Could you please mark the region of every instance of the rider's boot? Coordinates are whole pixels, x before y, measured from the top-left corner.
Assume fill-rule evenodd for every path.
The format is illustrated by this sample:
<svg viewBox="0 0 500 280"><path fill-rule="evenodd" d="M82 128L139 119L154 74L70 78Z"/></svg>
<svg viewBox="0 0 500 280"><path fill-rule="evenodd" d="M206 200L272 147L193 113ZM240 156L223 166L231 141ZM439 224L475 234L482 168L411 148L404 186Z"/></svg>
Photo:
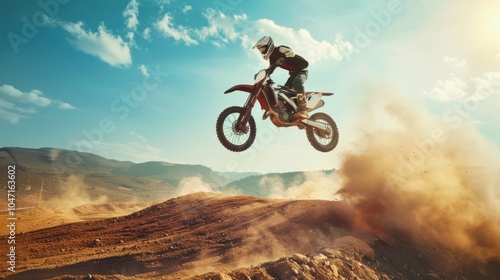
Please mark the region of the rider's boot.
<svg viewBox="0 0 500 280"><path fill-rule="evenodd" d="M294 117L296 120L300 120L308 118L308 115L306 101L306 94L304 93L298 93L297 96L297 103L298 109L296 113L295 112Z"/></svg>

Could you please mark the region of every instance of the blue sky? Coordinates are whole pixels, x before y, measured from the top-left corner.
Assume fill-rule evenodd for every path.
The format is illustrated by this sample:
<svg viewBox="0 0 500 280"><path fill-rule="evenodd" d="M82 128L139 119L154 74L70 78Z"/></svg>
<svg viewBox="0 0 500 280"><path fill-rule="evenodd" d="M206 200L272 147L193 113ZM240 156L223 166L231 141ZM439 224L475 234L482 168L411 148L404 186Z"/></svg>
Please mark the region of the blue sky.
<svg viewBox="0 0 500 280"><path fill-rule="evenodd" d="M154 160L205 165L220 171L244 171L275 172L337 168L342 152L354 149L353 141L372 126L368 123L360 125L358 121L374 86L388 88L416 104L429 114L440 117L469 99L481 105L466 118L493 146L500 147L499 116L500 88L500 5L497 1L438 1L384 0L362 1L240 1L236 0L196 1L157 0L91 1L63 0L21 1L0 1L1 34L0 47L0 146L14 146L34 148L53 147L94 153L109 158L139 162ZM215 122L219 113L226 107L243 104L247 97L239 92L224 96L223 91L238 83L251 83L253 74L267 64L251 46L263 35L271 35L277 43L287 45L310 61L310 74L305 90L333 91L335 96L325 98L326 106L320 110L330 114L339 126L341 138L338 149L326 154L318 153L308 143L304 132L293 128L276 128L269 122L260 120L262 111L254 110L258 134L254 147L244 153L232 153L222 148L215 136ZM283 84L288 75L278 69L272 79Z"/></svg>

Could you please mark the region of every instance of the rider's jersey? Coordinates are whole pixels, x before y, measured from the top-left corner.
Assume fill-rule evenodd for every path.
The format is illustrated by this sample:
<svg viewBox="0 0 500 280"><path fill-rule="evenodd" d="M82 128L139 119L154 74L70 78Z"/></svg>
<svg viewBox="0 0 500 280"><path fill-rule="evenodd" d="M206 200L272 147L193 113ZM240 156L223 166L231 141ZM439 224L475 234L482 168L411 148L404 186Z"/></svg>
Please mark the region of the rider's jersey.
<svg viewBox="0 0 500 280"><path fill-rule="evenodd" d="M299 55L294 53L292 49L286 46L281 46L275 47L273 51L270 56L270 65L274 65L279 58L284 58L284 63L281 65L279 67L289 71L290 75L292 75L304 70L307 70L308 65L308 61Z"/></svg>

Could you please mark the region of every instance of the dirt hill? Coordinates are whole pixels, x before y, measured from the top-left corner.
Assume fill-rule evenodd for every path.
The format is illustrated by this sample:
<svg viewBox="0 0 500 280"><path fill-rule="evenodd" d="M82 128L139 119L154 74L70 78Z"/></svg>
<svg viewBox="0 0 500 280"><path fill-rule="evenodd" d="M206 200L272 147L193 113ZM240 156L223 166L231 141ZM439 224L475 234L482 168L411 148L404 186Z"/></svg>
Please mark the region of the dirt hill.
<svg viewBox="0 0 500 280"><path fill-rule="evenodd" d="M264 199L246 196L230 196L208 193L197 193L163 202L126 216L72 223L16 235L17 253L16 274L6 273L3 264L0 276L9 279L85 279L147 279L232 279L303 279L495 279L496 275L491 268L465 261L462 256L441 251L430 244L424 248L417 248L403 236L394 233L368 234L356 230L355 214L344 202L312 200L304 201ZM81 207L78 211L88 213L93 211L92 206ZM443 266L443 260L447 261L448 267ZM460 269L450 269L451 265Z"/></svg>

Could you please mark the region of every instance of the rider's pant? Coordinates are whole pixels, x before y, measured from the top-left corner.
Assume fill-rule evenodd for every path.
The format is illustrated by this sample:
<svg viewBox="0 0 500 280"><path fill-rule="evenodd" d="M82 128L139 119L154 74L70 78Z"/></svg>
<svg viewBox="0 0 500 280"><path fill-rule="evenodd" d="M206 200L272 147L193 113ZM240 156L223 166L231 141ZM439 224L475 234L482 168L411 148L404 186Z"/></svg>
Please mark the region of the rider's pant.
<svg viewBox="0 0 500 280"><path fill-rule="evenodd" d="M305 92L304 84L308 77L308 72L307 70L303 70L297 73L290 73L290 76L287 81L285 85L286 86L293 89L298 93L302 93Z"/></svg>

